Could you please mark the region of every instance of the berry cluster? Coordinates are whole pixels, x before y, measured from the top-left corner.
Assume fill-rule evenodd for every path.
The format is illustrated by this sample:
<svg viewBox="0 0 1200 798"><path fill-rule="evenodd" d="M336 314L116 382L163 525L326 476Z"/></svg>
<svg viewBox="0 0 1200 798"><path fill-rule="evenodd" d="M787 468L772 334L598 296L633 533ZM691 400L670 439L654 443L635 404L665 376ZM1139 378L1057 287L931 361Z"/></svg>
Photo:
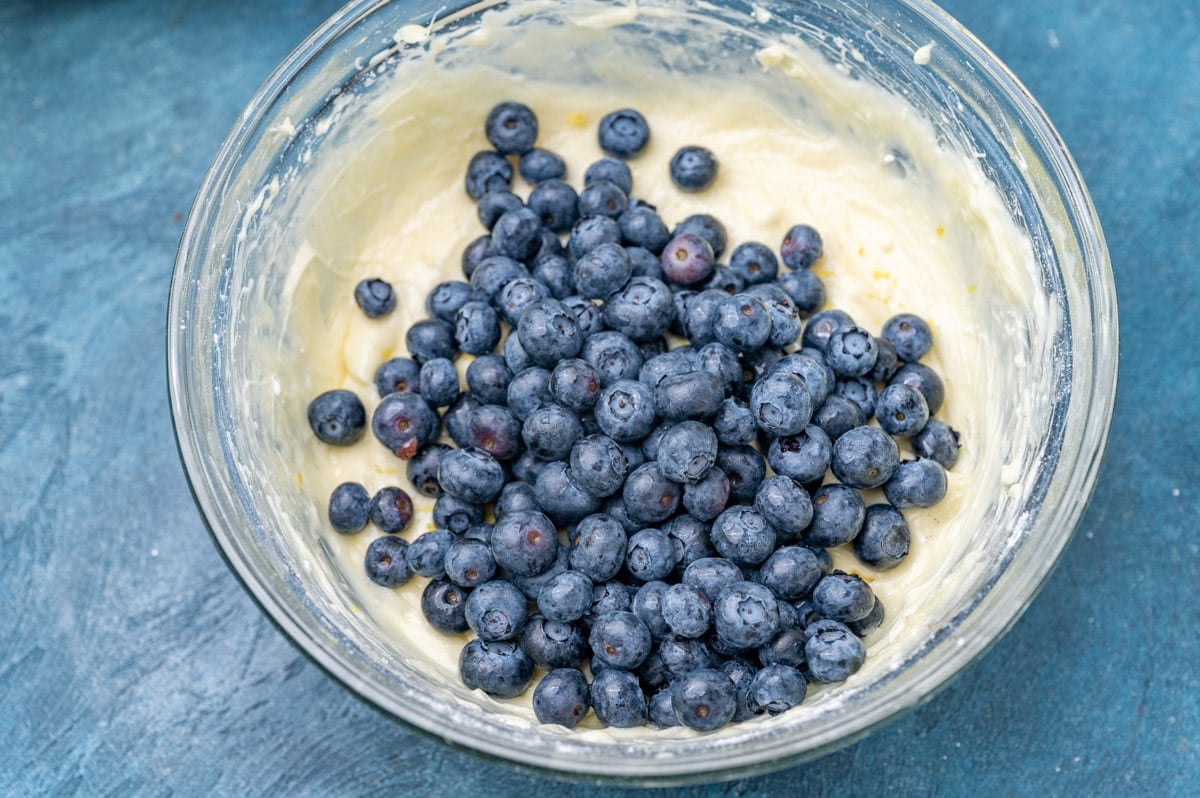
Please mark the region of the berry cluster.
<svg viewBox="0 0 1200 798"><path fill-rule="evenodd" d="M567 183L563 159L537 147L538 119L527 106L507 101L490 111L484 129L493 148L471 158L465 185L488 232L470 244L461 258L466 281L442 282L427 297L428 316L405 335L410 355L383 362L374 380L381 399L369 422L375 439L406 461L411 486L435 500L435 529L408 543L395 534L379 537L369 549L365 570L379 584L393 588L415 575L428 578L421 605L428 622L444 634L474 633L458 663L464 684L502 698L525 692L537 666L548 671L535 688L532 704L540 721L575 726L590 710L607 726L678 725L706 731L761 713L780 713L804 700L808 684L844 681L865 661L862 637L882 624L884 608L862 577L832 569L828 548L847 544L872 569L893 568L908 554L910 534L901 510L937 503L958 453L958 434L933 418L944 398L943 383L921 360L933 344L929 326L916 315L897 315L874 336L841 310L824 309L825 287L809 268L822 257L822 237L806 224L789 229L777 251L759 242L740 243L728 255L726 230L713 215L693 215L670 230L652 205L633 196L628 159L645 149L651 129L635 110L617 110L600 121L599 144L610 155L587 167L580 192ZM339 532L355 532L372 519L384 533L401 531L411 515L411 503L400 488L386 488L373 499L350 482L330 496L329 519ZM368 420L359 397L339 389L313 399L308 418L318 439L349 446L362 437ZM703 147L684 147L669 164L679 190L700 191L717 179L717 159ZM386 282L361 283L355 298L370 317L389 312L394 301ZM524 200L512 192L513 164L532 189ZM866 506L860 490L881 488L888 502ZM463 392L453 360L472 354ZM902 461L895 436L908 437L917 459Z"/></svg>

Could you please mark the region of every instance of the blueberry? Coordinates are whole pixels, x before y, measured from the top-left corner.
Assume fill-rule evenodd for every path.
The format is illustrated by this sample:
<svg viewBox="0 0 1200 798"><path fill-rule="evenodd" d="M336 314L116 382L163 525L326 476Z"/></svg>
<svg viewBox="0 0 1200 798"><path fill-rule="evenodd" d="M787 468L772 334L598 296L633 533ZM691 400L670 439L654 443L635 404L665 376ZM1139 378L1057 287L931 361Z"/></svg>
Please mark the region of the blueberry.
<svg viewBox="0 0 1200 798"><path fill-rule="evenodd" d="M538 408L554 403L554 399L550 391L551 372L539 367L530 367L519 372L508 385L507 394L507 405L515 418L524 421Z"/></svg>
<svg viewBox="0 0 1200 798"><path fill-rule="evenodd" d="M576 624L550 620L536 615L527 622L522 633L522 647L537 666L548 669L552 669L577 666L588 650L584 634Z"/></svg>
<svg viewBox="0 0 1200 798"><path fill-rule="evenodd" d="M759 573L759 580L781 601L790 601L800 599L810 594L824 574L817 556L809 549L803 546L785 546L777 549L763 564Z"/></svg>
<svg viewBox="0 0 1200 798"><path fill-rule="evenodd" d="M642 367L639 371L638 380L651 388L656 388L661 380L667 376L692 372L697 370L700 365L698 356L690 347L680 347L673 350L665 352L645 360Z"/></svg>
<svg viewBox="0 0 1200 798"><path fill-rule="evenodd" d="M513 172L512 166L504 156L494 151L482 151L475 154L469 162L465 180L466 191L471 198L477 200L490 191L510 189Z"/></svg>
<svg viewBox="0 0 1200 798"><path fill-rule="evenodd" d="M661 263L666 279L679 285L693 285L703 282L711 275L715 264L715 260L711 245L703 238L693 233L682 233L670 239L662 249Z"/></svg>
<svg viewBox="0 0 1200 798"><path fill-rule="evenodd" d="M495 523L491 539L491 546L497 565L517 576L532 576L543 572L553 565L557 556L558 542L557 531L553 522L542 513L535 510L527 510L510 513Z"/></svg>
<svg viewBox="0 0 1200 798"><path fill-rule="evenodd" d="M435 358L425 362L421 367L419 375L420 383L420 395L430 404L436 407L446 407L452 404L457 398L459 394L458 374L454 364L451 360L444 358Z"/></svg>
<svg viewBox="0 0 1200 798"><path fill-rule="evenodd" d="M720 443L729 446L749 445L757 438L758 426L755 417L748 404L736 398L728 398L723 401L712 421L712 427Z"/></svg>
<svg viewBox="0 0 1200 798"><path fill-rule="evenodd" d="M695 483L701 480L715 463L718 447L718 442L715 434L710 427L695 421L685 421L675 425L665 432L660 443L656 459L660 469L667 478L679 483Z"/></svg>
<svg viewBox="0 0 1200 798"><path fill-rule="evenodd" d="M868 584L860 576L839 572L834 572L823 577L813 589L812 598L813 607L821 617L843 623L863 619L869 614L876 599Z"/></svg>
<svg viewBox="0 0 1200 798"><path fill-rule="evenodd" d="M476 633L480 640L490 642L514 639L525 625L528 615L527 600L516 586L505 580L493 580L480 585L469 594L466 601L465 616L469 627Z"/></svg>
<svg viewBox="0 0 1200 798"><path fill-rule="evenodd" d="M803 702L807 692L807 682L803 674L795 668L780 664L765 666L755 674L750 685L750 705L758 712L766 712L772 715L777 715Z"/></svg>
<svg viewBox="0 0 1200 798"><path fill-rule="evenodd" d="M549 296L560 300L575 293L571 267L567 259L561 255L547 255L537 257L531 271L532 277L544 285Z"/></svg>
<svg viewBox="0 0 1200 798"><path fill-rule="evenodd" d="M369 511L370 519L380 530L386 533L397 533L403 531L410 523L413 513L413 504L408 494L399 487L389 486L380 489L371 499Z"/></svg>
<svg viewBox="0 0 1200 798"><path fill-rule="evenodd" d="M771 332L771 317L766 307L761 300L748 294L743 293L731 296L722 301L718 307L714 323L714 333L718 341L738 352L748 352L761 348L767 341Z"/></svg>
<svg viewBox="0 0 1200 798"><path fill-rule="evenodd" d="M453 323L457 312L460 307L472 299L472 291L470 285L461 281L446 281L438 284L428 295L425 304L427 311L436 319L449 323Z"/></svg>
<svg viewBox="0 0 1200 798"><path fill-rule="evenodd" d="M754 507L774 530L778 540L785 541L794 540L811 522L813 512L811 498L806 490L792 478L784 475L778 475L766 479L762 482L755 496Z"/></svg>
<svg viewBox="0 0 1200 798"><path fill-rule="evenodd" d="M585 575L595 583L602 583L614 577L622 568L627 545L627 534L620 523L607 514L595 514L584 518L579 523L576 530L577 535L569 554L569 564L572 569Z"/></svg>
<svg viewBox="0 0 1200 798"><path fill-rule="evenodd" d="M813 493L812 499L813 509L813 519L803 538L808 545L830 548L850 542L861 528L865 515L864 502L857 491L849 487L835 483L831 483L821 487Z"/></svg>
<svg viewBox="0 0 1200 798"><path fill-rule="evenodd" d="M885 323L882 329L882 337L886 339L894 346L899 359L907 363L917 362L932 349L932 332L927 322L917 315L906 313L894 316Z"/></svg>
<svg viewBox="0 0 1200 798"><path fill-rule="evenodd" d="M758 669L745 659L738 657L724 661L719 668L731 681L735 688L736 708L732 721L739 722L746 720L758 713L759 709L753 706L750 697L751 684Z"/></svg>
<svg viewBox="0 0 1200 798"><path fill-rule="evenodd" d="M742 388L744 376L741 364L737 353L725 345L715 341L702 346L697 353L698 369L718 377L725 389L726 397L735 394Z"/></svg>
<svg viewBox="0 0 1200 798"><path fill-rule="evenodd" d="M805 380L787 372L777 372L766 376L755 383L750 393L750 408L760 429L772 436L784 436L800 434L808 426L812 412L812 401Z"/></svg>
<svg viewBox="0 0 1200 798"><path fill-rule="evenodd" d="M619 290L628 282L632 275L632 268L629 257L624 248L615 243L605 243L591 250L579 258L575 265L574 282L579 293L586 298L602 300Z"/></svg>
<svg viewBox="0 0 1200 798"><path fill-rule="evenodd" d="M406 332L406 346L413 359L418 363L423 363L428 360L441 357L453 359L458 354L458 347L455 340L455 326L439 320L426 319L414 323Z"/></svg>
<svg viewBox="0 0 1200 798"><path fill-rule="evenodd" d="M505 480L503 468L498 461L484 450L472 447L465 449L458 449L447 452L439 459L438 482L447 493L465 501L480 504L494 500L499 494Z"/></svg>
<svg viewBox="0 0 1200 798"><path fill-rule="evenodd" d="M860 561L879 570L887 570L899 564L908 555L911 536L909 528L902 515L895 507L887 504L875 504L866 508L864 522L853 542L854 551Z"/></svg>
<svg viewBox="0 0 1200 798"><path fill-rule="evenodd" d="M533 148L522 154L518 162L517 168L518 172L525 181L535 186L543 181L565 177L566 167L564 160L556 154L547 150L539 148Z"/></svg>
<svg viewBox="0 0 1200 798"><path fill-rule="evenodd" d="M410 483L418 493L433 498L441 496L443 492L437 480L437 472L442 454L450 450L449 446L439 443L432 443L419 450L415 456L408 460L406 474Z"/></svg>
<svg viewBox="0 0 1200 798"><path fill-rule="evenodd" d="M485 133L490 143L501 153L507 155L523 155L531 150L538 134L538 120L533 111L527 106L517 102L507 101L498 104L491 109L485 121Z"/></svg>
<svg viewBox="0 0 1200 798"><path fill-rule="evenodd" d="M468 629L465 616L466 591L449 581L440 579L428 582L422 594L421 603L422 613L428 623L441 633L451 635L460 634Z"/></svg>
<svg viewBox="0 0 1200 798"><path fill-rule="evenodd" d="M406 560L411 571L419 576L436 579L445 576L445 556L455 538L448 530L435 529L418 536L406 550Z"/></svg>
<svg viewBox="0 0 1200 798"><path fill-rule="evenodd" d="M473 588L491 580L495 573L496 565L490 546L485 542L464 538L453 541L447 551L444 560L444 567L448 579L457 586L464 588Z"/></svg>
<svg viewBox="0 0 1200 798"><path fill-rule="evenodd" d="M825 304L826 298L826 291L823 282L813 271L803 270L779 275L778 284L792 299L800 315L806 317L818 311L821 306Z"/></svg>
<svg viewBox="0 0 1200 798"><path fill-rule="evenodd" d="M687 638L700 638L708 632L712 622L712 606L707 597L696 588L685 584L674 584L667 589L662 599L662 617L675 635Z"/></svg>
<svg viewBox="0 0 1200 798"><path fill-rule="evenodd" d="M864 425L853 429L840 436L833 446L831 469L835 477L844 484L860 489L879 488L895 474L899 465L899 448L893 439L884 431L876 427Z"/></svg>
<svg viewBox="0 0 1200 798"><path fill-rule="evenodd" d="M392 393L419 393L419 379L420 365L410 358L396 357L383 362L376 370L373 380L380 398Z"/></svg>
<svg viewBox="0 0 1200 798"><path fill-rule="evenodd" d="M436 438L440 425L439 417L424 399L415 394L404 394L394 393L383 398L374 411L371 421L372 432L380 443L398 457L408 459Z"/></svg>
<svg viewBox="0 0 1200 798"><path fill-rule="evenodd" d="M821 427L811 424L792 436L773 439L767 449L767 460L776 473L789 477L803 485L822 479L829 468L829 462L833 460L833 444Z"/></svg>
<svg viewBox="0 0 1200 798"><path fill-rule="evenodd" d="M803 347L817 350L824 355L829 337L839 329L856 326L853 318L843 310L831 309L818 312L809 319L805 326L802 339Z"/></svg>
<svg viewBox="0 0 1200 798"><path fill-rule="evenodd" d="M672 700L672 692L664 686L648 698L647 702L649 722L658 728L670 728L679 726L680 722L675 712Z"/></svg>
<svg viewBox="0 0 1200 798"><path fill-rule="evenodd" d="M848 431L865 423L866 419L862 410L859 405L844 396L837 394L832 394L818 407L813 416L812 423L826 433L831 440L835 440Z"/></svg>
<svg viewBox="0 0 1200 798"><path fill-rule="evenodd" d="M383 536L375 539L368 547L365 557L365 573L372 582L383 587L392 588L400 586L408 582L412 574L406 559L406 553L409 543L398 536Z"/></svg>
<svg viewBox="0 0 1200 798"><path fill-rule="evenodd" d="M538 682L533 694L532 705L536 716L541 723L561 725L573 729L587 714L590 706L589 685L583 673L575 667L553 669Z"/></svg>
<svg viewBox="0 0 1200 798"><path fill-rule="evenodd" d="M774 530L769 526L763 516L751 507L740 505L729 508L716 518L712 525L711 538L714 547L722 556L739 565L758 565L768 558L776 546L776 538Z"/></svg>
<svg viewBox="0 0 1200 798"><path fill-rule="evenodd" d="M789 229L785 236L781 245L780 254L785 265L794 270L809 269L823 255L823 243L819 232L809 225L799 224Z"/></svg>
<svg viewBox="0 0 1200 798"><path fill-rule="evenodd" d="M542 225L540 214L530 207L520 207L505 212L498 218L492 230L493 245L499 254L520 261L531 258L540 250Z"/></svg>
<svg viewBox="0 0 1200 798"><path fill-rule="evenodd" d="M463 534L473 525L480 523L483 519L483 509L481 505L461 499L446 492L435 501L433 512L433 519L436 526L444 528L456 534Z"/></svg>
<svg viewBox="0 0 1200 798"><path fill-rule="evenodd" d="M674 311L671 292L664 282L650 277L633 277L621 290L606 299L603 311L603 319L610 329L623 333L638 343L661 337L668 329L674 317Z"/></svg>
<svg viewBox="0 0 1200 798"><path fill-rule="evenodd" d="M650 277L664 282L666 278L662 268L660 258L649 250L639 246L626 246L625 249L630 259L632 277Z"/></svg>
<svg viewBox="0 0 1200 798"><path fill-rule="evenodd" d="M719 446L716 464L729 478L731 500L748 501L753 499L765 475L765 463L761 454L755 449L749 446Z"/></svg>
<svg viewBox="0 0 1200 798"><path fill-rule="evenodd" d="M674 547L668 535L660 529L648 528L639 531L629 537L627 546L626 567L632 577L642 583L664 579L673 569L675 564Z"/></svg>
<svg viewBox="0 0 1200 798"><path fill-rule="evenodd" d="M480 199L477 208L477 215L482 225L491 232L500 216L509 211L524 207L524 202L518 196L507 190L495 190L487 193Z"/></svg>
<svg viewBox="0 0 1200 798"><path fill-rule="evenodd" d="M467 367L466 376L468 390L484 404L507 404L508 385L514 376L502 357L493 353L475 358Z"/></svg>
<svg viewBox="0 0 1200 798"><path fill-rule="evenodd" d="M580 217L597 216L605 216L617 220L626 210L628 206L628 198L625 192L616 184L611 181L603 180L596 180L589 184L579 193L577 205Z"/></svg>
<svg viewBox="0 0 1200 798"><path fill-rule="evenodd" d="M391 313L397 303L391 284L379 278L368 278L357 283L354 292L355 302L368 318L380 318Z"/></svg>
<svg viewBox="0 0 1200 798"><path fill-rule="evenodd" d="M933 506L944 498L947 488L946 474L942 466L934 460L918 459L900 463L894 475L883 487L884 493L890 503L900 509L921 508Z"/></svg>
<svg viewBox="0 0 1200 798"><path fill-rule="evenodd" d="M500 461L507 461L516 456L520 450L522 426L506 407L499 405L481 405L471 411L467 419L467 436L471 447L481 449Z"/></svg>
<svg viewBox="0 0 1200 798"><path fill-rule="evenodd" d="M713 251L714 257L720 258L725 250L728 237L724 225L717 219L709 214L694 214L681 221L673 230L672 235L677 236L684 233L690 233L698 235L707 240Z"/></svg>
<svg viewBox="0 0 1200 798"><path fill-rule="evenodd" d="M603 667L630 670L642 663L650 652L652 641L649 629L635 614L629 611L616 611L600 615L593 621L588 641L593 653L593 662L597 662Z"/></svg>
<svg viewBox="0 0 1200 798"><path fill-rule="evenodd" d="M590 251L603 244L620 244L622 239L618 223L609 217L599 216L583 217L571 226L567 246L568 260L573 264Z"/></svg>
<svg viewBox="0 0 1200 798"><path fill-rule="evenodd" d="M646 204L630 205L617 218L623 240L627 244L643 248L653 254L661 253L672 235L654 207Z"/></svg>
<svg viewBox="0 0 1200 798"><path fill-rule="evenodd" d="M710 277L702 283L698 287L704 290L716 290L728 295L740 293L746 289L746 283L738 274L728 267L718 264L714 268Z"/></svg>
<svg viewBox="0 0 1200 798"><path fill-rule="evenodd" d="M551 295L546 286L531 276L517 276L505 283L497 293L493 300L493 304L502 319L511 325L515 325L518 321L525 308L537 300L546 298Z"/></svg>
<svg viewBox="0 0 1200 798"><path fill-rule="evenodd" d="M944 384L940 377L929 367L920 363L908 363L899 369L891 379L890 384L904 384L917 390L925 397L930 416L935 415L942 406L945 396Z"/></svg>
<svg viewBox="0 0 1200 798"><path fill-rule="evenodd" d="M538 184L529 194L527 205L545 229L558 233L569 232L579 219L578 208L578 195L574 188L560 179L548 179Z"/></svg>
<svg viewBox="0 0 1200 798"><path fill-rule="evenodd" d="M701 521L712 521L727 507L730 497L730 487L729 478L722 469L714 466L708 470L704 477L697 482L684 485L682 504L687 513Z"/></svg>
<svg viewBox="0 0 1200 798"><path fill-rule="evenodd" d="M787 293L773 283L760 283L746 287L744 292L759 299L767 310L771 320L771 331L767 341L772 346L781 348L791 346L800 338L803 327L799 312Z"/></svg>
<svg viewBox="0 0 1200 798"><path fill-rule="evenodd" d="M650 137L650 129L645 119L638 111L631 109L623 109L607 113L600 121L598 133L599 146L610 155L625 159L631 158L641 153L647 145Z"/></svg>
<svg viewBox="0 0 1200 798"><path fill-rule="evenodd" d="M658 382L654 392L654 402L657 413L665 419L677 421L710 417L718 411L725 398L724 385L718 377L706 371L698 370L665 376Z"/></svg>
<svg viewBox="0 0 1200 798"><path fill-rule="evenodd" d="M867 376L874 382L888 382L900 367L899 358L892 343L885 338L875 338L878 350L875 364Z"/></svg>
<svg viewBox="0 0 1200 798"><path fill-rule="evenodd" d="M533 485L535 484L539 473L549 462L538 457L533 452L526 449L509 464L514 479Z"/></svg>
<svg viewBox="0 0 1200 798"><path fill-rule="evenodd" d="M834 390L836 394L840 395L855 403L863 414L864 418L869 418L874 414L877 392L874 383L865 377L840 379L836 382Z"/></svg>
<svg viewBox="0 0 1200 798"><path fill-rule="evenodd" d="M513 481L507 483L501 491L494 504L494 514L497 520L512 514L529 510L537 510L539 506L533 486L527 482Z"/></svg>
<svg viewBox="0 0 1200 798"><path fill-rule="evenodd" d="M585 171L584 180L584 186L603 180L609 181L617 185L627 196L631 194L633 184L631 171L625 162L616 158L604 157L590 165Z"/></svg>
<svg viewBox="0 0 1200 798"><path fill-rule="evenodd" d="M661 640L670 634L671 630L664 617L663 610L663 598L670 586L665 582L658 580L654 580L643 583L637 590L632 599L630 610L641 619L646 626L654 640Z"/></svg>
<svg viewBox="0 0 1200 798"><path fill-rule="evenodd" d="M566 463L559 461L548 462L538 473L535 485L535 489L539 504L544 512L557 523L562 524L575 522L595 512L599 506L599 500L589 495L575 482Z"/></svg>
<svg viewBox="0 0 1200 798"><path fill-rule="evenodd" d="M473 240L464 250L461 257L461 265L464 276L469 280L481 262L498 254L492 242L490 234L485 234Z"/></svg>
<svg viewBox="0 0 1200 798"><path fill-rule="evenodd" d="M605 726L621 728L641 726L646 722L647 716L646 699L636 676L628 671L613 669L607 669L596 675L590 688L590 697L592 708L598 720Z"/></svg>
<svg viewBox="0 0 1200 798"><path fill-rule="evenodd" d="M583 435L583 431L576 415L560 405L550 404L539 408L530 413L523 424L521 433L527 447L544 460L561 460L566 458L574 445Z"/></svg>
<svg viewBox="0 0 1200 798"><path fill-rule="evenodd" d="M582 621L589 630L597 617L617 612L626 612L631 610L633 595L633 590L623 583L614 580L594 585L592 605ZM593 668L603 667L601 663L593 662Z"/></svg>
<svg viewBox="0 0 1200 798"><path fill-rule="evenodd" d="M922 394L915 389L903 384L894 384L886 387L879 395L876 401L875 414L881 428L886 432L893 435L911 436L920 432L929 420L928 406Z"/></svg>
<svg viewBox="0 0 1200 798"><path fill-rule="evenodd" d="M444 412L443 421L447 435L459 446L464 448L472 445L470 435L469 422L472 415L482 404L472 395L468 393L460 394L458 399L449 409Z"/></svg>
<svg viewBox="0 0 1200 798"><path fill-rule="evenodd" d="M539 592L536 600L540 612L549 620L567 623L575 621L583 617L591 605L593 590L593 582L584 574L575 570L567 570L558 574L544 584Z"/></svg>
<svg viewBox="0 0 1200 798"><path fill-rule="evenodd" d="M729 267L743 279L746 285L775 282L779 268L778 260L772 250L764 244L752 241L740 244L732 252L729 259Z"/></svg>
<svg viewBox="0 0 1200 798"><path fill-rule="evenodd" d="M680 486L670 481L664 476L656 463L646 463L631 472L621 493L629 517L636 522L647 524L659 523L670 517L678 507L682 492Z"/></svg>
<svg viewBox="0 0 1200 798"><path fill-rule="evenodd" d="M628 466L623 450L614 440L603 434L596 434L578 440L572 447L569 456L569 469L576 483L587 493L597 498L605 498L621 490L628 471Z"/></svg>
<svg viewBox="0 0 1200 798"><path fill-rule="evenodd" d="M641 382L629 380L619 380L603 389L595 408L595 417L602 431L611 438L619 443L637 441L643 438L653 429L656 419L653 392Z"/></svg>
<svg viewBox="0 0 1200 798"><path fill-rule="evenodd" d="M358 532L366 526L370 513L370 496L361 484L354 482L346 482L339 485L332 491L328 502L327 515L331 524L336 531L345 534Z"/></svg>
<svg viewBox="0 0 1200 798"><path fill-rule="evenodd" d="M561 360L577 356L583 342L574 316L561 302L551 299L542 299L531 304L523 313L518 323L516 331L523 349L535 364L550 369Z"/></svg>
<svg viewBox="0 0 1200 798"><path fill-rule="evenodd" d="M833 332L827 342L827 362L840 377L859 377L869 374L875 366L878 350L876 339L867 331L859 327L844 327Z"/></svg>
<svg viewBox="0 0 1200 798"><path fill-rule="evenodd" d="M806 651L807 637L802 629L794 625L783 624L781 631L770 641L758 649L758 659L763 666L782 665L798 669L807 668ZM785 612L784 608L794 611L791 605L780 601L779 606L782 618Z"/></svg>
<svg viewBox="0 0 1200 798"><path fill-rule="evenodd" d="M733 719L738 707L737 692L733 681L723 671L712 669L698 669L673 682L671 687L672 705L679 720L685 726L700 731L713 731L725 725Z"/></svg>
<svg viewBox="0 0 1200 798"><path fill-rule="evenodd" d="M347 390L331 390L320 394L309 403L307 413L309 425L318 439L328 444L340 446L349 446L361 438L365 430L366 418L364 406L356 394Z"/></svg>
<svg viewBox="0 0 1200 798"><path fill-rule="evenodd" d="M701 146L689 145L679 149L672 158L669 165L669 173L673 183L682 190L690 192L703 190L712 184L718 174L718 161L711 151Z"/></svg>
<svg viewBox="0 0 1200 798"><path fill-rule="evenodd" d="M710 668L716 666L716 660L710 647L701 639L670 636L659 642L658 653L663 665L671 679L679 679L699 669Z"/></svg>
<svg viewBox="0 0 1200 798"><path fill-rule="evenodd" d="M535 365L532 359L521 344L516 325L505 338L502 350L502 355L509 370L515 374Z"/></svg>
<svg viewBox="0 0 1200 798"><path fill-rule="evenodd" d="M611 331L602 331L589 336L584 342L580 356L591 365L598 375L602 386L608 386L619 380L627 380L636 379L643 363L642 357L635 343L628 337L620 333Z"/></svg>
<svg viewBox="0 0 1200 798"><path fill-rule="evenodd" d="M714 623L717 634L732 646L744 649L761 647L779 632L779 615L775 598L767 587L740 580L722 588L713 604L714 610Z"/></svg>
<svg viewBox="0 0 1200 798"><path fill-rule="evenodd" d="M715 325L719 306L728 296L722 291L706 289L689 297L682 317L678 319L683 334L696 346L706 346L716 343ZM722 347L726 350L732 352L728 347Z"/></svg>
<svg viewBox="0 0 1200 798"><path fill-rule="evenodd" d="M862 638L881 627L885 618L885 611L883 603L877 597L875 604L870 614L864 618L857 621L849 622L846 625L855 636Z"/></svg>
<svg viewBox="0 0 1200 798"><path fill-rule="evenodd" d="M821 683L833 683L843 681L860 669L865 660L866 652L862 642L844 625L832 620L822 620L814 624L813 632L806 645L806 657L809 671L814 681Z"/></svg>
<svg viewBox="0 0 1200 798"><path fill-rule="evenodd" d="M957 461L960 445L960 437L958 432L944 423L935 419L930 419L923 429L913 437L912 442L913 450L919 457L929 459L937 462L947 469L951 469Z"/></svg>
<svg viewBox="0 0 1200 798"><path fill-rule="evenodd" d="M504 255L496 255L486 259L478 264L470 279L473 301L489 305L495 301L503 287L509 282L519 277L528 277L529 273L525 266L512 258ZM460 317L456 312L455 321Z"/></svg>
<svg viewBox="0 0 1200 798"><path fill-rule="evenodd" d="M534 663L519 645L513 641L488 642L476 639L469 642L461 651L459 663L460 676L464 685L470 689L479 689L497 698L512 698L523 693L527 688L533 674Z"/></svg>
<svg viewBox="0 0 1200 798"><path fill-rule="evenodd" d="M563 299L562 304L574 317L582 341L586 341L587 338L604 330L603 318L600 306L587 298L577 295L572 295Z"/></svg>

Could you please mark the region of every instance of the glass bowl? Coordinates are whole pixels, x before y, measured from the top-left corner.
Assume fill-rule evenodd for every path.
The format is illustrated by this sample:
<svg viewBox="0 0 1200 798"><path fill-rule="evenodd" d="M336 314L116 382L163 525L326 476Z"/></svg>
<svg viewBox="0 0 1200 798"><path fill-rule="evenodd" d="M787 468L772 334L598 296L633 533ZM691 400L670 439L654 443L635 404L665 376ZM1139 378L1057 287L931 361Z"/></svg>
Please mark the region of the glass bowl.
<svg viewBox="0 0 1200 798"><path fill-rule="evenodd" d="M1084 185L1065 147L1039 107L1009 71L961 26L934 5L918 0L731 1L702 6L665 0L636 6L515 2L443 6L440 0L349 3L300 46L262 86L223 145L204 180L182 236L171 289L168 334L169 386L179 449L199 507L228 563L272 619L314 660L367 701L426 732L485 755L561 775L652 784L728 777L787 766L845 745L929 698L1002 636L1034 598L1069 540L1094 487L1110 424L1117 377L1117 318L1111 271L1099 224ZM598 44L623 38L640 43L672 74L714 74L754 83L790 52L815 51L820 63L854 83L872 85L907 102L942 148L969 154L1030 247L1037 277L1018 300L1044 309L1008 329L1036 387L1018 408L1026 420L986 490L998 509L975 535L948 572L954 588L926 631L861 678L827 690L820 702L709 734L579 734L537 724L456 682L453 662L440 669L382 635L320 533L323 507L308 494L280 442L287 424L303 424L303 403L267 354L296 346L287 329L292 222L324 160L381 132L358 112L372 97L427 59L502 59L524 31L541 30L538 47L553 55L566 14ZM565 50L558 61L568 79L592 79L572 72L576 60ZM785 96L780 101L791 113L807 114L805 99ZM895 152L896 169L905 169L905 152ZM715 46L692 46L707 35ZM309 301L319 314L323 298Z"/></svg>

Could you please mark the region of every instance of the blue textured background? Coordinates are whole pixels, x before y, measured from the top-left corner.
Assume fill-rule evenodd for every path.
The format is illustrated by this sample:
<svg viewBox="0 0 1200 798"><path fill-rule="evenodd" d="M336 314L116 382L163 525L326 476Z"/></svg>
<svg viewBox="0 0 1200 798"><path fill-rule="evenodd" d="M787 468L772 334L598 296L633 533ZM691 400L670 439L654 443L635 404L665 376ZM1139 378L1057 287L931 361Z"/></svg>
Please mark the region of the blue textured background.
<svg viewBox="0 0 1200 798"><path fill-rule="evenodd" d="M319 671L263 617L217 554L192 503L174 447L166 394L163 346L167 289L180 227L209 160L246 101L276 63L339 4L335 0L174 3L7 1L0 15L0 795L222 795L378 793L609 796L620 792L535 778L450 750L379 714ZM1200 249L1200 15L1195 0L951 0L944 5L1007 62L1043 104L1077 158L1098 207L1111 249L1121 305L1122 380L1110 449L1093 504L1057 572L1014 631L934 701L856 745L814 763L760 778L681 791L685 795L841 794L1046 795L1196 794L1200 780L1200 603L1198 377L1197 253Z"/></svg>

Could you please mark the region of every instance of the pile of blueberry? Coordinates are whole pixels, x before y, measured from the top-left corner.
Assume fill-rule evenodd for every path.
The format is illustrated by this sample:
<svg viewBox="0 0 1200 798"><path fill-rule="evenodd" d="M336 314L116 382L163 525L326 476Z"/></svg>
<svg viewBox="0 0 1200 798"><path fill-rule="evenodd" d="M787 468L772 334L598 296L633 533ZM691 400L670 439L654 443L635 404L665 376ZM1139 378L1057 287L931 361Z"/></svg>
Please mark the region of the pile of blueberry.
<svg viewBox="0 0 1200 798"><path fill-rule="evenodd" d="M566 182L563 159L535 146L539 123L529 107L508 101L491 110L484 129L494 149L478 153L467 166L466 187L488 232L462 254L465 281L442 282L426 298L429 317L407 330L409 353L381 364L375 378L381 400L369 422L376 440L405 460L414 489L435 499L435 529L408 542L395 533L378 537L369 548L365 567L371 580L391 588L427 576L421 607L429 623L445 634L475 633L459 660L463 683L501 698L524 693L537 667L548 671L535 688L532 704L540 721L575 726L591 709L606 726L678 725L709 731L762 712L777 714L803 701L808 684L844 681L864 663L863 637L882 623L884 608L861 577L832 569L828 548L848 544L871 569L891 569L907 555L911 536L901 510L940 501L958 452L958 434L932 417L943 403L944 384L920 359L932 346L931 328L918 316L897 314L876 337L840 310L824 309L825 289L809 267L823 255L820 235L804 224L787 231L778 253L758 242L743 242L729 253L723 224L710 215L692 216L670 230L652 205L633 196L628 160L645 149L651 130L636 110L617 110L601 120L598 143L610 155L587 167L581 192ZM369 497L360 484L346 483L332 493L328 513L335 530L351 533L371 522L384 532L402 532L412 516L411 500L396 486ZM330 391L311 401L308 420L319 439L334 445L354 444L366 431L365 407L352 391ZM669 163L678 189L699 192L714 181L718 160L703 147L684 147ZM395 304L390 284L365 279L354 295L367 316L385 315ZM533 188L524 200L510 191L514 166ZM881 487L887 502L866 506L860 491ZM472 354L463 392L453 360ZM907 438L916 459L903 460L894 435Z"/></svg>

